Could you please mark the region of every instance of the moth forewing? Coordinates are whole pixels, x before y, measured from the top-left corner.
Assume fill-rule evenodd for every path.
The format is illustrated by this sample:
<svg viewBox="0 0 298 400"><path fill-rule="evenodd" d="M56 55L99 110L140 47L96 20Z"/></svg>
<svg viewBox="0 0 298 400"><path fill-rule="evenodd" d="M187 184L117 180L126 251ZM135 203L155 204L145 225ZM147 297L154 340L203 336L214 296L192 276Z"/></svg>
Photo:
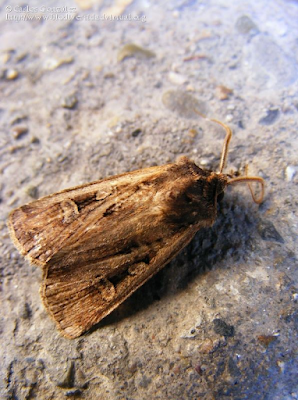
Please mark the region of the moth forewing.
<svg viewBox="0 0 298 400"><path fill-rule="evenodd" d="M22 254L28 257L31 262L39 265L43 265L52 258L53 255L67 244L77 240L81 236L81 232L92 228L93 224L93 219L102 214L111 212L113 205L125 201L125 198L132 194L125 190L127 186L137 185L140 182L161 172L162 167L152 167L139 171L135 171L99 181L68 189L42 198L25 205L11 212L8 223L11 236L17 247Z"/></svg>
<svg viewBox="0 0 298 400"><path fill-rule="evenodd" d="M187 245L197 231L196 227L192 226L184 229L180 232L175 234L170 240L157 241L149 246L142 246L133 253L120 257L109 258L106 262L107 270L96 276L96 263L95 270L85 276L83 271L87 269L83 267L82 276L77 270L69 281L63 270L56 271L56 266L50 261L45 271L42 289L42 297L46 307L56 322L63 335L69 338L74 338L79 336L115 309L127 298L150 278L167 264L183 247ZM145 258L141 260L140 253L147 258L151 246L153 250L151 260ZM73 268L69 264L69 269Z"/></svg>
<svg viewBox="0 0 298 400"><path fill-rule="evenodd" d="M45 306L52 316L65 336L71 338L77 337L108 314L175 256L191 239L199 228L212 224L216 216L216 197L226 186L227 180L224 175L204 171L184 157L180 159L177 163L143 169L63 191L43 198L21 207L11 213L8 225L12 236L21 253L27 256L32 262L42 266L44 270L42 289L42 296Z"/></svg>

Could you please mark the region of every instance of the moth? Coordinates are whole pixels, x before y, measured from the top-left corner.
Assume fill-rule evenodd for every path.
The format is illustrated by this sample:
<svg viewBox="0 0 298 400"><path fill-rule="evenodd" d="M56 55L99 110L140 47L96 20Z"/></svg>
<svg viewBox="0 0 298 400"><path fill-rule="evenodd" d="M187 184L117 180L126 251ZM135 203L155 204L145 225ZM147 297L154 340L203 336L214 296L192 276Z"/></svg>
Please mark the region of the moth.
<svg viewBox="0 0 298 400"><path fill-rule="evenodd" d="M88 330L111 312L150 278L160 270L171 260L191 241L197 231L204 227L209 227L215 222L217 211L217 204L227 186L237 183L247 182L256 203L262 202L264 195L264 180L260 177L249 176L235 177L223 173L229 145L232 133L230 128L217 120L211 119L224 127L226 131L226 135L221 156L219 172L203 170L186 157L181 157L175 163L147 168L111 177L58 192L17 208L9 215L8 226L12 240L21 254L43 270L41 296L45 307L56 323L59 330L67 338L76 338ZM256 199L251 187L252 181L261 184L261 195Z"/></svg>

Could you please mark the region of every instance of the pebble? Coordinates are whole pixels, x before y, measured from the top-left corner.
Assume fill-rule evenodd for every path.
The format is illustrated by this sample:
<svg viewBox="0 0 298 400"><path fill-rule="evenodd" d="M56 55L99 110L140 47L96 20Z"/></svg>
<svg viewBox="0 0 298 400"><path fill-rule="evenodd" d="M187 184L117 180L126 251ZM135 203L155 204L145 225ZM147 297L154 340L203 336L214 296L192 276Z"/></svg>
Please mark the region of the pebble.
<svg viewBox="0 0 298 400"><path fill-rule="evenodd" d="M270 109L266 111L266 115L259 120L259 124L261 125L265 125L265 126L274 124L278 118L280 113L278 109Z"/></svg>
<svg viewBox="0 0 298 400"><path fill-rule="evenodd" d="M75 94L71 94L71 95L65 97L62 102L62 106L65 108L70 109L74 109L76 106L78 102L78 100Z"/></svg>
<svg viewBox="0 0 298 400"><path fill-rule="evenodd" d="M293 293L293 295L292 296L294 301L297 302L298 300L298 293Z"/></svg>
<svg viewBox="0 0 298 400"><path fill-rule="evenodd" d="M201 166L205 166L210 164L210 160L206 159L207 158L203 158L201 159L200 160L200 164Z"/></svg>
<svg viewBox="0 0 298 400"><path fill-rule="evenodd" d="M35 186L31 185L26 188L26 191L27 195L34 199L37 199L39 196L39 190L37 186Z"/></svg>
<svg viewBox="0 0 298 400"><path fill-rule="evenodd" d="M198 131L195 129L190 129L188 132L188 136L192 138L194 138L198 135Z"/></svg>
<svg viewBox="0 0 298 400"><path fill-rule="evenodd" d="M220 341L215 339L215 340L210 339L212 338L206 338L200 345L198 351L201 353L206 354L210 354L214 352L219 346L220 345Z"/></svg>
<svg viewBox="0 0 298 400"><path fill-rule="evenodd" d="M217 318L213 320L214 327L213 328L215 333L225 337L233 337L235 333L235 330L233 326L228 324L223 320L218 318Z"/></svg>
<svg viewBox="0 0 298 400"><path fill-rule="evenodd" d="M235 26L238 32L244 35L245 35L252 32L252 31L256 33L258 32L258 28L255 23L251 20L251 18L246 15L243 15L237 19Z"/></svg>
<svg viewBox="0 0 298 400"><path fill-rule="evenodd" d="M151 51L137 45L133 43L130 43L125 45L119 50L117 58L118 62L120 62L126 58L132 57L143 58L147 58L147 59L155 57L155 53Z"/></svg>
<svg viewBox="0 0 298 400"><path fill-rule="evenodd" d="M66 57L62 59L51 58L47 59L44 64L44 68L47 70L54 70L64 64L69 64L73 62L73 57Z"/></svg>
<svg viewBox="0 0 298 400"><path fill-rule="evenodd" d="M193 111L196 110L206 115L206 104L187 92L180 90L170 90L165 92L162 97L162 101L165 107L175 113L179 116L185 118L195 118L200 117Z"/></svg>
<svg viewBox="0 0 298 400"><path fill-rule="evenodd" d="M271 221L267 220L261 220L260 218L260 221L257 227L258 232L263 240L267 241L271 241L275 242L284 243L284 239L276 229L274 225Z"/></svg>
<svg viewBox="0 0 298 400"><path fill-rule="evenodd" d="M260 335L258 336L258 340L264 347L268 347L270 343L271 343L277 340L277 337L273 335Z"/></svg>
<svg viewBox="0 0 298 400"><path fill-rule="evenodd" d="M135 129L131 134L134 138L135 137L139 136L142 132L143 131L139 128Z"/></svg>
<svg viewBox="0 0 298 400"><path fill-rule="evenodd" d="M25 126L17 125L19 126L14 126L12 129L13 133L13 137L17 140L18 140L24 137L28 132L28 128Z"/></svg>
<svg viewBox="0 0 298 400"><path fill-rule="evenodd" d="M296 175L297 171L297 167L292 165L288 165L286 168L285 173L287 182L291 182L295 175Z"/></svg>
<svg viewBox="0 0 298 400"><path fill-rule="evenodd" d="M19 75L17 70L13 69L8 69L6 72L6 79L9 80L15 80L18 76Z"/></svg>
<svg viewBox="0 0 298 400"><path fill-rule="evenodd" d="M233 94L233 90L223 85L220 85L216 87L216 95L219 100L226 100Z"/></svg>
<svg viewBox="0 0 298 400"><path fill-rule="evenodd" d="M168 76L170 81L175 84L179 85L183 85L187 80L188 79L184 76L178 73L174 72L170 72Z"/></svg>
<svg viewBox="0 0 298 400"><path fill-rule="evenodd" d="M285 369L285 362L279 360L278 359L277 364L280 369L280 372L283 373L284 373Z"/></svg>

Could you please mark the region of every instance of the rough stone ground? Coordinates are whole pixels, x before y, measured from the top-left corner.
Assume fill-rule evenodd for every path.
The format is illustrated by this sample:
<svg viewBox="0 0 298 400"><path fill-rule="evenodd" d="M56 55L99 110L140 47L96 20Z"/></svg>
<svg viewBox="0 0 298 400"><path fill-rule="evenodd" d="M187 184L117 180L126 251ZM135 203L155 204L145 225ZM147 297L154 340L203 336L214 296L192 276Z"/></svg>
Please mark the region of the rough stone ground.
<svg viewBox="0 0 298 400"><path fill-rule="evenodd" d="M297 312L298 286L297 249L298 117L297 68L298 2L287 0L247 2L213 0L209 1L118 1L59 1L30 2L31 10L23 9L18 1L1 1L0 39L1 65L0 69L1 211L1 399L56 399L73 398L114 400L171 399L298 399ZM6 224L7 215L12 209L36 198L71 186L142 167L174 161L178 155L185 154L206 168L217 168L224 134L220 128L187 112L193 103L201 106L209 116L228 122L234 131L227 168L242 171L249 163L249 173L263 176L266 181L266 197L261 207L254 204L246 187L230 187L219 207L217 222L213 227L199 232L190 245L175 259L89 334L72 341L62 338L42 305L39 295L41 271L23 259L10 241ZM145 20L90 20L105 15L141 16ZM124 46L129 43L140 45L144 51ZM67 7L65 13L52 7ZM15 21L21 16L27 21Z"/></svg>

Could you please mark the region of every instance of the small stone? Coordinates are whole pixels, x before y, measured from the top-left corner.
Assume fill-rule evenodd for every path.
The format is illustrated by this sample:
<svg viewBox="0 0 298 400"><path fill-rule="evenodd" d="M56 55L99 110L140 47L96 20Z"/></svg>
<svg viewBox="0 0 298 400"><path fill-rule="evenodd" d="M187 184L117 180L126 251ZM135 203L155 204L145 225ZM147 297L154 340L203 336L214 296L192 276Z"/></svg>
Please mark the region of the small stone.
<svg viewBox="0 0 298 400"><path fill-rule="evenodd" d="M235 333L234 327L232 325L228 325L226 322L221 319L215 319L213 320L214 328L214 332L222 336L227 337L233 337Z"/></svg>
<svg viewBox="0 0 298 400"><path fill-rule="evenodd" d="M189 93L183 91L177 90L171 90L164 93L162 97L162 101L166 108L176 113L178 116L186 118L199 118L199 115L193 110L196 110L202 114L206 114L206 106L204 102L197 99Z"/></svg>
<svg viewBox="0 0 298 400"><path fill-rule="evenodd" d="M126 58L133 57L141 58L145 58L147 59L155 57L155 53L151 51L132 43L124 45L120 50L119 50L117 58L118 62L120 62Z"/></svg>
<svg viewBox="0 0 298 400"><path fill-rule="evenodd" d="M284 239L282 237L276 229L274 225L271 221L264 220L260 220L262 221L258 224L258 231L262 239L266 241L275 241L280 243L284 243Z"/></svg>
<svg viewBox="0 0 298 400"><path fill-rule="evenodd" d="M168 76L170 81L175 84L179 85L183 85L187 80L187 78L180 74L175 72L170 72Z"/></svg>
<svg viewBox="0 0 298 400"><path fill-rule="evenodd" d="M271 343L277 340L277 337L272 335L260 335L259 337L258 335L258 340L264 347L268 347L270 343Z"/></svg>
<svg viewBox="0 0 298 400"><path fill-rule="evenodd" d="M259 124L267 126L267 125L271 125L276 122L276 121L278 118L280 113L278 109L269 109L271 110L267 110L266 115L259 120Z"/></svg>
<svg viewBox="0 0 298 400"><path fill-rule="evenodd" d="M8 150L10 154L14 154L21 149L22 149L22 146L10 146Z"/></svg>
<svg viewBox="0 0 298 400"><path fill-rule="evenodd" d="M233 90L223 85L218 85L216 89L216 96L221 100L226 100L233 94Z"/></svg>
<svg viewBox="0 0 298 400"><path fill-rule="evenodd" d="M288 165L290 166L287 166L285 171L286 179L288 182L292 181L292 180L296 174L297 172L297 167L292 165Z"/></svg>
<svg viewBox="0 0 298 400"><path fill-rule="evenodd" d="M184 62L194 61L207 60L209 62L211 62L210 58L205 54L193 54L195 55L188 56L183 59Z"/></svg>
<svg viewBox="0 0 298 400"><path fill-rule="evenodd" d="M40 143L40 139L35 136L34 135L31 139L31 143L34 144L39 144Z"/></svg>
<svg viewBox="0 0 298 400"><path fill-rule="evenodd" d="M134 137L140 136L138 135L141 134L142 130L138 128L139 129L136 129L130 134Z"/></svg>
<svg viewBox="0 0 298 400"><path fill-rule="evenodd" d="M298 300L298 293L293 293L292 296L294 301L297 302Z"/></svg>
<svg viewBox="0 0 298 400"><path fill-rule="evenodd" d="M202 376L204 372L200 364L197 364L195 367L196 372L201 376Z"/></svg>
<svg viewBox="0 0 298 400"><path fill-rule="evenodd" d="M77 369L76 374L76 387L80 388L81 389L86 389L88 386L88 382L85 375L81 369Z"/></svg>
<svg viewBox="0 0 298 400"><path fill-rule="evenodd" d="M210 165L210 160L206 158L202 158L201 160L200 158L200 165L203 166Z"/></svg>
<svg viewBox="0 0 298 400"><path fill-rule="evenodd" d="M71 95L65 97L62 102L62 106L65 108L70 109L74 109L76 106L78 102L78 100L75 94L71 94Z"/></svg>
<svg viewBox="0 0 298 400"><path fill-rule="evenodd" d="M245 15L243 15L237 19L235 26L238 32L242 34L247 34L253 32L257 33L258 32L258 28L256 24L251 20L251 18Z"/></svg>
<svg viewBox="0 0 298 400"><path fill-rule="evenodd" d="M278 360L277 363L278 367L280 368L280 372L283 373L284 373L285 369L285 365L286 365L284 361L282 361Z"/></svg>
<svg viewBox="0 0 298 400"><path fill-rule="evenodd" d="M14 69L8 69L6 72L6 79L9 80L15 80L18 76L18 71Z"/></svg>
<svg viewBox="0 0 298 400"><path fill-rule="evenodd" d="M181 338L186 339L195 339L197 335L197 333L196 328L193 327L191 328L184 333L181 337Z"/></svg>
<svg viewBox="0 0 298 400"><path fill-rule="evenodd" d="M15 126L12 128L13 136L16 140L18 140L24 137L28 132L28 128L25 126L18 125L20 126Z"/></svg>
<svg viewBox="0 0 298 400"><path fill-rule="evenodd" d="M219 346L220 342L217 340L215 340L215 341L209 338L206 338L201 344L199 348L199 352L205 354L210 354L214 352Z"/></svg>
<svg viewBox="0 0 298 400"><path fill-rule="evenodd" d="M111 79L115 78L115 74L111 72L107 72L109 73L104 74L104 79Z"/></svg>
<svg viewBox="0 0 298 400"><path fill-rule="evenodd" d="M61 65L68 64L72 63L74 59L72 58L74 57L66 57L61 59L51 58L47 59L44 64L44 68L47 70L54 70L61 66Z"/></svg>
<svg viewBox="0 0 298 400"><path fill-rule="evenodd" d="M62 381L58 383L57 384L58 387L66 389L72 389L76 386L74 386L75 374L75 363L72 361L68 367L68 368L64 376Z"/></svg>
<svg viewBox="0 0 298 400"><path fill-rule="evenodd" d="M25 319L30 319L32 315L32 311L30 306L29 303L25 302L24 305L22 314L22 318Z"/></svg>
<svg viewBox="0 0 298 400"><path fill-rule="evenodd" d="M28 57L28 53L24 52L17 54L15 58L16 62L20 62L24 60Z"/></svg>
<svg viewBox="0 0 298 400"><path fill-rule="evenodd" d="M29 186L26 190L27 195L34 199L37 199L39 195L39 191L37 186Z"/></svg>
<svg viewBox="0 0 298 400"><path fill-rule="evenodd" d="M188 136L192 138L194 138L198 135L198 131L195 129L190 129L188 132Z"/></svg>

